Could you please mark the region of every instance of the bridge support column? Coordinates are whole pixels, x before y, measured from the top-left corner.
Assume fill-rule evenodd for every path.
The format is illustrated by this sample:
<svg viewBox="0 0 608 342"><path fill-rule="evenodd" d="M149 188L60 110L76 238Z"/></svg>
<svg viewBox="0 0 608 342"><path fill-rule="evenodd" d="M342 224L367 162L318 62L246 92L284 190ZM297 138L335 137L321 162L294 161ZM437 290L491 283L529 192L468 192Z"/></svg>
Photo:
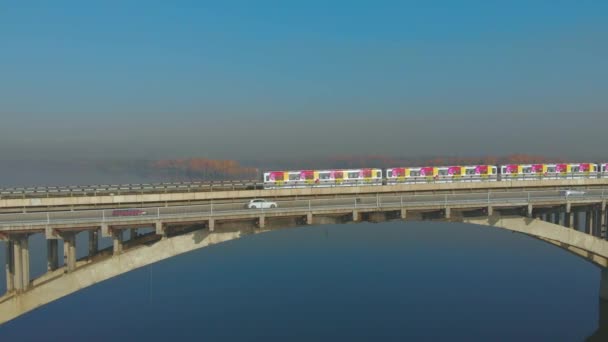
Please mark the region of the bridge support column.
<svg viewBox="0 0 608 342"><path fill-rule="evenodd" d="M14 274L13 279L14 277L14 287L17 292L21 292L23 289L23 275L22 258L21 243L21 239L15 239L13 242L13 256Z"/></svg>
<svg viewBox="0 0 608 342"><path fill-rule="evenodd" d="M593 210L591 209L587 209L585 213L585 232L591 235L593 235Z"/></svg>
<svg viewBox="0 0 608 342"><path fill-rule="evenodd" d="M493 208L492 206L488 206L487 209L487 215L489 216L493 216Z"/></svg>
<svg viewBox="0 0 608 342"><path fill-rule="evenodd" d="M606 239L607 231L607 219L606 202L603 202L602 205L600 212L600 235L602 239Z"/></svg>
<svg viewBox="0 0 608 342"><path fill-rule="evenodd" d="M210 232L213 232L215 227L215 220L213 219L209 219L208 224L208 228Z"/></svg>
<svg viewBox="0 0 608 342"><path fill-rule="evenodd" d="M407 210L405 208L401 208L401 219L404 220L407 218Z"/></svg>
<svg viewBox="0 0 608 342"><path fill-rule="evenodd" d="M580 230L580 213L579 211L575 211L571 214L573 215L573 224L572 228L575 230Z"/></svg>
<svg viewBox="0 0 608 342"><path fill-rule="evenodd" d="M123 249L123 230L119 229L113 229L113 254L116 255L122 253Z"/></svg>
<svg viewBox="0 0 608 342"><path fill-rule="evenodd" d="M607 268L603 268L601 269L600 290L600 298L606 300L608 300L608 270Z"/></svg>
<svg viewBox="0 0 608 342"><path fill-rule="evenodd" d="M532 217L533 213L533 208L532 204L528 204L527 209L527 213L528 217Z"/></svg>
<svg viewBox="0 0 608 342"><path fill-rule="evenodd" d="M355 223L356 222L360 221L360 216L358 212L359 211L353 210L352 215L352 219Z"/></svg>
<svg viewBox="0 0 608 342"><path fill-rule="evenodd" d="M6 289L7 292L11 292L15 290L14 277L15 270L14 259L14 242L10 239L6 241L5 260L6 282L7 282Z"/></svg>
<svg viewBox="0 0 608 342"><path fill-rule="evenodd" d="M59 264L58 261L58 240L56 239L51 239L46 241L47 247L47 271L53 271L57 269Z"/></svg>
<svg viewBox="0 0 608 342"><path fill-rule="evenodd" d="M445 210L445 217L446 219L450 219L451 215L451 209L450 207L446 207Z"/></svg>
<svg viewBox="0 0 608 342"><path fill-rule="evenodd" d="M599 236L599 211L598 209L600 208L595 208L595 206L592 210L592 214L591 221L592 221L591 226L591 234L594 236Z"/></svg>
<svg viewBox="0 0 608 342"><path fill-rule="evenodd" d="M164 239L168 236L166 236L166 232L164 228L163 223L160 221L156 221L155 224L156 235L161 235L163 240Z"/></svg>
<svg viewBox="0 0 608 342"><path fill-rule="evenodd" d="M561 212L558 210L557 210L553 212L553 223L557 225L560 225L561 217Z"/></svg>
<svg viewBox="0 0 608 342"><path fill-rule="evenodd" d="M308 212L306 218L306 222L309 226L310 225L313 223L313 216L312 212Z"/></svg>
<svg viewBox="0 0 608 342"><path fill-rule="evenodd" d="M133 241L136 237L137 239L137 228L131 228L129 232L129 237L130 241Z"/></svg>
<svg viewBox="0 0 608 342"><path fill-rule="evenodd" d="M22 260L22 275L23 279L22 281L23 289L26 290L30 287L30 267L29 244L29 238L27 234L22 238L21 244Z"/></svg>
<svg viewBox="0 0 608 342"><path fill-rule="evenodd" d="M88 247L89 251L88 254L89 258L91 258L97 253L98 249L98 237L99 233L97 228L93 230L89 230L88 233Z"/></svg>
<svg viewBox="0 0 608 342"><path fill-rule="evenodd" d="M569 212L568 211L565 215L565 226L569 228L574 228L574 219L575 213Z"/></svg>
<svg viewBox="0 0 608 342"><path fill-rule="evenodd" d="M264 228L265 226L265 216L260 216L258 220L258 227L260 228Z"/></svg>
<svg viewBox="0 0 608 342"><path fill-rule="evenodd" d="M67 269L67 272L73 272L76 267L76 250L75 233L70 232L63 234L64 246L64 263Z"/></svg>

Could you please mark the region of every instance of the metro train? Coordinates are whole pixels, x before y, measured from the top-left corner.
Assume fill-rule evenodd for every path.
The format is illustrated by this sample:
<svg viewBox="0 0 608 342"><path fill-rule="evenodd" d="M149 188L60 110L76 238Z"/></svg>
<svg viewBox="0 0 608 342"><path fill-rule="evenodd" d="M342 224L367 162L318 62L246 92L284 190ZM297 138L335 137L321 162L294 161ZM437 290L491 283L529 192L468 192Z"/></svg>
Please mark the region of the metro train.
<svg viewBox="0 0 608 342"><path fill-rule="evenodd" d="M422 183L482 182L489 181L541 180L596 178L608 178L608 163L540 163L536 164L479 165L451 166L399 167L382 169L378 168L314 170L270 171L263 174L264 189L347 186L411 184Z"/></svg>

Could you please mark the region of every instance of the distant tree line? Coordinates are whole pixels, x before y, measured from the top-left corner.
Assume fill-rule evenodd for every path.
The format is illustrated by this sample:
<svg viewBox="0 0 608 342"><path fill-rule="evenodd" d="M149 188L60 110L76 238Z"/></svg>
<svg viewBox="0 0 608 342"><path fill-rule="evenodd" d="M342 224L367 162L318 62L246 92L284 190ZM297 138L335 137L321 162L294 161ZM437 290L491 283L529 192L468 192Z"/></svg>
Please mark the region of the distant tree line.
<svg viewBox="0 0 608 342"><path fill-rule="evenodd" d="M461 156L403 157L392 157L379 155L349 156L345 155L339 156L315 158L307 158L287 160L268 160L248 161L241 163L235 160L221 160L201 158L123 161L103 162L98 164L98 169L111 174L134 174L141 178L153 181L199 181L261 179L263 171L276 170L335 169L377 167L381 168L416 166L481 165L540 163L569 161L567 159L524 154L513 154L502 156L487 156L465 157Z"/></svg>

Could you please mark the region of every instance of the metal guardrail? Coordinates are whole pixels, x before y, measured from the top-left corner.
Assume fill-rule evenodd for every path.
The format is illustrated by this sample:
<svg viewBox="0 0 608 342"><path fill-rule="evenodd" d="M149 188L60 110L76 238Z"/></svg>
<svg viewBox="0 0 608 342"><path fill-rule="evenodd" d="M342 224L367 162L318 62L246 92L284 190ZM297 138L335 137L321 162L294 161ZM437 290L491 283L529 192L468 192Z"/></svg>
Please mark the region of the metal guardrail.
<svg viewBox="0 0 608 342"><path fill-rule="evenodd" d="M457 205L478 205L483 206L495 204L511 204L520 205L551 202L568 203L585 203L593 201L603 201L607 199L608 191L598 190L585 195L571 196L564 196L546 191L510 193L494 193L427 195L403 195L336 198L337 199L320 199L277 201L278 207L271 209L245 209L245 203L231 203L165 207L141 208L133 209L142 211L142 215L130 216L113 216L114 209L98 210L68 211L9 214L0 214L0 229L18 226L43 226L54 224L86 223L90 222L101 223L127 223L131 221L156 220L180 217L212 217L260 213L300 212L304 213L312 211L337 209L354 210L360 209L411 208L429 206L436 206L447 207Z"/></svg>
<svg viewBox="0 0 608 342"><path fill-rule="evenodd" d="M85 196L118 195L125 195L155 193L205 192L221 190L236 190L263 189L263 183L258 180L245 180L241 181L194 182L172 183L136 184L110 185L65 186L61 187L20 187L4 188L0 189L0 199L60 197Z"/></svg>
<svg viewBox="0 0 608 342"><path fill-rule="evenodd" d="M595 175L586 177L571 175L565 177L552 175L546 176L528 175L507 178L495 177L466 176L456 177L447 176L431 177L412 177L403 179L385 178L381 180L370 181L366 180L348 181L333 181L321 180L317 183L304 181L289 182L275 186L264 185L263 181L257 180L227 181L197 182L148 183L138 184L125 184L70 186L20 187L0 188L0 199L13 199L88 196L129 195L138 195L154 193L171 193L200 192L265 189L304 188L379 185L385 184L389 185L410 184L432 184L470 182L489 182L549 180L598 179L608 179L608 173L599 178Z"/></svg>

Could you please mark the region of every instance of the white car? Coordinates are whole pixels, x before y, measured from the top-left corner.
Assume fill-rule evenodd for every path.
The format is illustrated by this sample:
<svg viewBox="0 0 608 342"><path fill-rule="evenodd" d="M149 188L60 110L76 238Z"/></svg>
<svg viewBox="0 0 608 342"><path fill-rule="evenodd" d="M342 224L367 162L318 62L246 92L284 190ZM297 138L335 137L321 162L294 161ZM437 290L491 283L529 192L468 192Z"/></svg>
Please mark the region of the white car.
<svg viewBox="0 0 608 342"><path fill-rule="evenodd" d="M277 208L278 206L276 202L269 201L262 199L254 199L247 203L246 208L251 209L260 209Z"/></svg>
<svg viewBox="0 0 608 342"><path fill-rule="evenodd" d="M575 190L560 190L560 195L565 196L577 196L585 195L586 193L585 191Z"/></svg>

